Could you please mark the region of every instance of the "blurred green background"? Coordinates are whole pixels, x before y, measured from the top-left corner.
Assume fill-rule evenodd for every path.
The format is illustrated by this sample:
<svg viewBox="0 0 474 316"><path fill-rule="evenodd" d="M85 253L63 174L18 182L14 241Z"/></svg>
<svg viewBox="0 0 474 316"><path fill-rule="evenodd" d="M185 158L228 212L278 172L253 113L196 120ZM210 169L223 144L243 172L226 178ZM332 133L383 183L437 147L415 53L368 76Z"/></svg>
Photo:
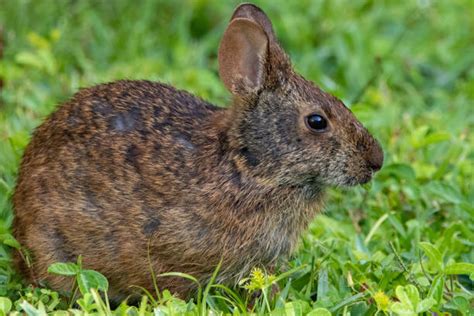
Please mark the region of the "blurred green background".
<svg viewBox="0 0 474 316"><path fill-rule="evenodd" d="M334 313L342 313L345 307L370 314L382 309L373 296L378 292L386 294L392 304L398 300L396 286L415 285L421 298L434 297L430 310L465 314L472 296L472 273L474 235L473 144L472 130L474 122L474 3L470 0L434 1L306 0L294 1L254 1L264 9L272 20L278 37L300 73L343 100L382 143L386 156L386 164L371 185L346 191L333 189L324 214L318 217L304 236L301 248L290 263L290 267L309 265L307 269L280 284L284 295L264 308L275 310L289 305L302 304L302 311L323 306ZM216 53L220 38L238 1L174 1L170 0L58 1L0 0L0 27L2 31L3 55L0 61L0 77L3 82L0 101L0 238L4 245L0 247L0 295L7 295L15 301L25 291L12 272L9 253L12 243L9 229L12 219L11 198L19 161L32 131L57 106L80 88L123 78L159 80L190 91L221 106L229 104L230 96L218 78ZM447 267L460 262L467 263L462 270L450 271ZM227 305L209 304L208 308L225 311ZM434 284L437 279L444 279L446 287ZM432 246L437 252L435 256L424 248Z"/></svg>

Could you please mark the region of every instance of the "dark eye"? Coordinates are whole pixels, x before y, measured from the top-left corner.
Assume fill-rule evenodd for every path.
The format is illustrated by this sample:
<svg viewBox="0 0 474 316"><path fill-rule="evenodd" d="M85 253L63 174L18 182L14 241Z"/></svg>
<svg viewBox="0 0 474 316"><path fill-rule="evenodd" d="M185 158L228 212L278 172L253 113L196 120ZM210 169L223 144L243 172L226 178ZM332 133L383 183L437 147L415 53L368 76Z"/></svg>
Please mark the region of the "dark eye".
<svg viewBox="0 0 474 316"><path fill-rule="evenodd" d="M327 123L326 119L322 116L317 114L312 114L306 117L306 123L309 128L316 131L324 131L327 127Z"/></svg>

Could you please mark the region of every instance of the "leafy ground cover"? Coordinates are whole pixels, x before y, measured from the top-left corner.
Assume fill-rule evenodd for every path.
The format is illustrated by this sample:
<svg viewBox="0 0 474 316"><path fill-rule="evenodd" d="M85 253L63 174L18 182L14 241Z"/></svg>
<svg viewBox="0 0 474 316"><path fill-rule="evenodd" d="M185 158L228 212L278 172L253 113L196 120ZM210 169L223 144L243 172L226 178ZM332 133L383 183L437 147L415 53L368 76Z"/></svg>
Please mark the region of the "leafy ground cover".
<svg viewBox="0 0 474 316"><path fill-rule="evenodd" d="M385 166L372 183L361 188L332 190L324 213L318 216L303 237L299 251L280 272L272 276L257 268L240 287L232 289L216 285L203 285L199 295L190 301L179 300L167 292L145 295L138 306L121 305L112 309L103 293L108 283L99 273L81 268L80 262L51 266L51 273L65 274L77 280L76 295L29 287L14 273L10 253L18 246L10 234L12 211L10 200L21 155L31 132L47 114L81 87L122 78L160 80L190 91L217 104L227 105L230 97L218 79L216 53L220 37L236 2L212 1L48 1L0 0L0 27L3 31L4 50L0 65L1 90L0 113L0 315L10 312L34 315L56 314L179 315L218 314L327 315L404 315L431 314L473 315L474 209L473 171L474 161L472 129L474 121L474 6L471 0L435 1L428 0L408 1L333 0L329 1L256 1L273 19L278 36L300 72L343 100L382 143L386 156Z"/></svg>

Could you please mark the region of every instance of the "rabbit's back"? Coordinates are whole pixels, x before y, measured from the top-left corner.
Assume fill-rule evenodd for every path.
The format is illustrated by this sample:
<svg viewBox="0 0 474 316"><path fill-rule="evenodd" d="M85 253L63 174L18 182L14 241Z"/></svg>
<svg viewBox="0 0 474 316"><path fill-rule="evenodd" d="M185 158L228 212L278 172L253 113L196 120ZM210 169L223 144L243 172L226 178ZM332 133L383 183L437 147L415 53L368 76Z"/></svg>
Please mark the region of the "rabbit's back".
<svg viewBox="0 0 474 316"><path fill-rule="evenodd" d="M82 90L50 116L35 132L31 142L26 150L20 171L19 186L28 184L22 182L22 174L47 173L49 177L43 177L44 181L51 181L56 177L69 184L67 190L83 188L83 184L98 181L97 175L108 175L101 181L107 185L113 185L117 191L126 189L118 185L122 180L129 184L138 173L142 177L150 176L152 171L154 177L165 178L170 175L174 180L180 171L180 163L185 163L188 156L194 156L208 140L204 138L205 134L200 132L218 109L213 106L186 92L177 90L167 85L146 81L119 81ZM142 168L154 168L157 170L146 170ZM49 185L39 185L45 189ZM98 186L91 191L97 192Z"/></svg>

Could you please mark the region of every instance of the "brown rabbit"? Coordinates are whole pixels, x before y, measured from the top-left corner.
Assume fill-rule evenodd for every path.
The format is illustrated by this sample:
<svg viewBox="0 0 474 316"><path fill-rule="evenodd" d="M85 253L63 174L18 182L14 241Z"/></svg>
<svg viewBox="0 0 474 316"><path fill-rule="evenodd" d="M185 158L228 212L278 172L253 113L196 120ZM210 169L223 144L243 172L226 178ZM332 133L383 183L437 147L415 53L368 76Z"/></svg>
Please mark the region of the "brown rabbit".
<svg viewBox="0 0 474 316"><path fill-rule="evenodd" d="M15 211L14 234L31 255L31 267L17 257L19 268L30 283L44 281L55 289L69 289L71 280L48 274L47 267L54 262L73 262L82 254L84 266L102 272L110 282L110 296L119 299L132 294L131 284L153 290L150 263L156 274L171 271L187 272L205 283L223 258L218 282L234 283L256 265L270 266L292 253L299 237L322 204L323 192L328 185L349 186L368 182L383 163L383 153L380 146L343 103L295 73L288 58L278 43L270 21L262 10L251 4L243 4L236 9L222 38L218 56L220 77L234 99L227 110L216 107L188 93L160 83L145 81L120 81L83 89L51 115L35 132L25 152L13 201ZM193 285L182 278L158 278L159 287L186 297L193 289Z"/></svg>

